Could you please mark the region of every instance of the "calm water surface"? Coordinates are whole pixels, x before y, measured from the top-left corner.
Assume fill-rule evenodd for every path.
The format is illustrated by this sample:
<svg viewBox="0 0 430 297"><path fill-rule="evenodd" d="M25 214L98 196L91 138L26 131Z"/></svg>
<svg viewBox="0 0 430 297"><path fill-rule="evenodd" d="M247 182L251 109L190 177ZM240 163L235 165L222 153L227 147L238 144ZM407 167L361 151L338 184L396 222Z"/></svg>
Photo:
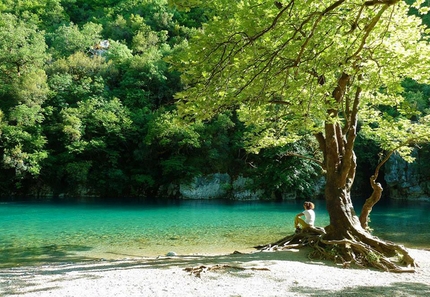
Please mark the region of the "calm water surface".
<svg viewBox="0 0 430 297"><path fill-rule="evenodd" d="M126 258L164 255L171 250L179 254L205 254L228 253L235 251L250 251L254 245L272 242L292 233L294 215L302 210L302 202L236 202L214 201L181 201L156 204L122 205L25 203L0 203L0 267L58 262L67 262L100 259L121 259ZM375 235L416 248L430 248L430 203L411 203L407 204L388 204L375 207L371 217ZM329 221L324 202L316 202L317 217L316 225L324 227Z"/></svg>

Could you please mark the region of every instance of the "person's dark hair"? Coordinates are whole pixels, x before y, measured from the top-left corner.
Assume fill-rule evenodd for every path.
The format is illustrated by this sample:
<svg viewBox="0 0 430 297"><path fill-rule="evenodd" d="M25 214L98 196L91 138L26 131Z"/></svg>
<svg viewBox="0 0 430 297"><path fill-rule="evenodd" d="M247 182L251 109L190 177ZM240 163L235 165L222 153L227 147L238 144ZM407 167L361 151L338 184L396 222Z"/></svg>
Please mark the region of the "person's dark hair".
<svg viewBox="0 0 430 297"><path fill-rule="evenodd" d="M310 209L314 209L315 207L315 205L311 202L306 201L305 203L304 201L304 205L305 209L309 210Z"/></svg>

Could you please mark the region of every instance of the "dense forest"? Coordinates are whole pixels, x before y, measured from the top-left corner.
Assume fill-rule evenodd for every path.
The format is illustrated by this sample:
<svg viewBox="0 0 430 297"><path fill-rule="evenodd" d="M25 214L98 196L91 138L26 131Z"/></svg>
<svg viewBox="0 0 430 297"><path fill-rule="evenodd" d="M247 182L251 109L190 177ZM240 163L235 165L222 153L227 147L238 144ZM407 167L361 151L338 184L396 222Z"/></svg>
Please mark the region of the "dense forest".
<svg viewBox="0 0 430 297"><path fill-rule="evenodd" d="M170 63L181 50L187 47L189 38L211 17L212 12L198 7L188 10L169 5L167 0L47 0L21 1L1 0L0 5L0 194L3 199L78 199L91 197L109 199L178 198L178 185L192 181L193 177L217 173L226 173L234 179L240 176L251 178L249 189L263 189L268 199L281 199L282 194L294 192L298 199L314 194L314 187L320 183L321 169L313 160L317 157L317 145L311 138L291 144L263 149L257 154L247 150L246 138L247 128L239 121L235 110L224 111L209 121L185 124L176 117L175 94L182 89L180 74ZM357 142L358 167L356 191L365 195L371 190L368 180L380 160L380 150L372 140L358 135ZM403 85L405 101L403 108L409 109L412 119L414 110L430 114L430 86L417 84L412 80L405 80ZM430 146L422 145L419 151L419 162L415 164L425 180L430 178L424 166L430 159ZM385 110L395 116L397 110Z"/></svg>

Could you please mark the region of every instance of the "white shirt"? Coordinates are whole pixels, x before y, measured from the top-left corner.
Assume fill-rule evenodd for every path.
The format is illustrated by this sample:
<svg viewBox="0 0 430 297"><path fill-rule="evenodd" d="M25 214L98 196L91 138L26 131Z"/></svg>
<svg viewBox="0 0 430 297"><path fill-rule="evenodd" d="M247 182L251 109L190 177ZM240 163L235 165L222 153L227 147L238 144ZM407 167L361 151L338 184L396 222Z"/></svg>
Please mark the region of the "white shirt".
<svg viewBox="0 0 430 297"><path fill-rule="evenodd" d="M305 222L311 226L314 226L315 218L315 214L314 210L310 209L308 210L306 210L302 212L305 216Z"/></svg>

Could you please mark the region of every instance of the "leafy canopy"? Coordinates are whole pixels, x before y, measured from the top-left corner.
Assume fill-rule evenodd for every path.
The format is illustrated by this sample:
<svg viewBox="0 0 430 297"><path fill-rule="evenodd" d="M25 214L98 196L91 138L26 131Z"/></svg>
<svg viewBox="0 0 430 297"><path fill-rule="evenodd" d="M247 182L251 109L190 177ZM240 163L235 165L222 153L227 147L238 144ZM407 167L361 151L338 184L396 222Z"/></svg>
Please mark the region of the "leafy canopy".
<svg viewBox="0 0 430 297"><path fill-rule="evenodd" d="M347 125L347 114L356 113L367 127L366 133L381 142L383 148L396 149L408 143L410 131L420 135L417 139L429 139L429 118L415 113L413 123L408 112L399 108L403 100L401 82L407 78L427 83L430 64L428 39L420 18L409 14L409 5L402 1L372 1L344 0L300 1L288 0L275 2L258 0L242 1L217 0L204 3L213 11L214 16L194 37L175 63L181 72L186 89L177 95L179 111L183 114L199 119L207 119L225 109L238 109L240 119L253 129L247 136L249 147L256 151L262 148L296 141L304 135L322 133L326 124L338 122ZM381 107L393 106L398 112L396 118L382 111ZM171 1L179 7L188 7L188 3L203 5L200 1ZM341 79L348 79L345 89L340 89ZM340 100L336 100L337 92L344 92ZM423 1L415 1L414 6L419 8ZM360 95L360 100L354 100L356 95ZM405 156L409 150L403 150Z"/></svg>
<svg viewBox="0 0 430 297"><path fill-rule="evenodd" d="M39 162L47 157L47 153L44 148L46 140L42 133L42 123L44 119L44 114L41 105L47 97L48 89L46 82L46 75L42 67L50 57L46 52L46 44L44 38L44 32L38 29L33 18L29 15L19 18L9 13L0 13L0 124L0 138L2 158L4 168L14 168L18 176L23 176L27 172L33 175L38 175L41 169Z"/></svg>

